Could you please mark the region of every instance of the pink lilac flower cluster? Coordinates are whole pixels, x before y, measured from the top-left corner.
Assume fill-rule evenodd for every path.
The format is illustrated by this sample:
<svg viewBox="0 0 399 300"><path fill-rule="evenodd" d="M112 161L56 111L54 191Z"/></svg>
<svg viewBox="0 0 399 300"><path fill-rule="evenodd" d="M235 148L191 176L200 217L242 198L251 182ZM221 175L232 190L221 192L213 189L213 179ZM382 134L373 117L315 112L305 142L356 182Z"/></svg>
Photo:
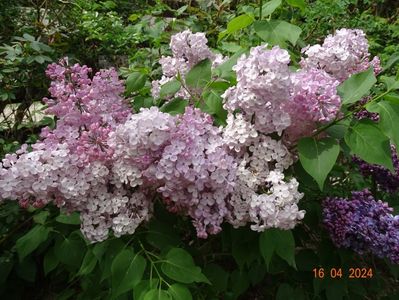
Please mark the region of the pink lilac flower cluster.
<svg viewBox="0 0 399 300"><path fill-rule="evenodd" d="M291 125L285 131L285 138L291 141L296 141L298 137L311 135L319 123L326 123L333 120L339 111L341 104L341 100L337 93L337 87L340 83L321 69L303 69L298 71L291 76L293 84L291 92L291 99L284 105L284 109L291 115Z"/></svg>
<svg viewBox="0 0 399 300"><path fill-rule="evenodd" d="M132 115L128 121L117 128L110 138L109 145L116 149L115 154L114 172L116 181L127 183L131 186L155 187L162 197L163 201L170 211L190 216L200 238L205 238L210 234L215 234L221 230L220 226L228 212L226 198L233 189L235 178L236 161L227 151L220 133L220 129L212 125L213 121L210 116L190 107L187 108L184 114L175 117L159 111L155 106L150 109L142 109L138 114Z"/></svg>
<svg viewBox="0 0 399 300"><path fill-rule="evenodd" d="M339 111L341 101L337 93L338 81L322 70L316 69L304 69L294 72L289 69L290 58L287 51L276 46L269 50L265 45L252 48L248 56L244 55L239 59L233 68L237 75L237 85L229 88L223 95L224 101L224 107L231 115L237 110L241 111L238 118L230 117L227 121L228 125L226 136L237 133L229 132L237 121L241 124L248 123L246 127L250 126L260 133L267 134L276 132L280 135L285 131L284 138L292 142L305 135L310 135L319 123L325 123L332 120ZM247 136L253 136L255 133L248 133Z"/></svg>
<svg viewBox="0 0 399 300"><path fill-rule="evenodd" d="M290 125L290 117L282 108L283 103L287 102L290 97L290 88L292 84L289 67L290 57L287 51L276 46L269 50L264 46L259 46L251 49L248 56L244 55L238 59L237 63L233 68L237 75L237 84L227 89L223 96L225 100L224 107L228 112L232 113L236 110L239 109L244 119L248 122L253 121L253 125L256 130L262 133L267 134L274 132L280 133Z"/></svg>
<svg viewBox="0 0 399 300"><path fill-rule="evenodd" d="M399 216L392 216L393 209L380 200L376 201L372 195L368 190L357 192L353 192L351 199L333 198L327 198L323 204L323 221L334 243L338 247L350 248L360 254L370 252L382 258L386 257L394 263L399 263Z"/></svg>
<svg viewBox="0 0 399 300"><path fill-rule="evenodd" d="M362 30L356 29L344 29L337 30L335 34L327 36L322 45L318 44L304 48L302 52L307 56L301 60L301 66L304 68L315 68L324 70L339 81L343 82L352 75L366 70L372 66L377 75L381 70L380 62L378 57L374 57L370 62L370 54L368 51L368 42L365 34Z"/></svg>
<svg viewBox="0 0 399 300"><path fill-rule="evenodd" d="M380 72L381 68L377 56L371 62L367 40L363 31L359 30L342 29L327 37L322 46L315 45L302 50L307 57L301 60L301 69L294 71L289 70L290 58L288 52L276 46L270 49L265 45L252 48L249 55L242 55L233 68L237 75L237 84L227 89L223 96L224 100L224 107L231 115L239 109L240 115L237 119L242 127L243 121L247 122L246 128L250 128L265 134L276 132L280 135L284 132L283 138L287 142L293 143L303 136L309 136L321 124L332 121L338 114L341 104L341 100L337 92L338 85L350 76L373 66L376 73ZM233 117L227 119L229 130L235 130L232 124L237 120ZM237 141L242 141L255 134L248 132L240 134L242 138ZM233 135L238 133L227 131L226 136Z"/></svg>
<svg viewBox="0 0 399 300"><path fill-rule="evenodd" d="M147 195L140 191L117 188L110 182L114 150L108 146L108 137L118 124L124 123L130 114L130 109L122 97L123 85L114 69L97 72L92 78L88 74L92 71L85 66L68 66L66 59L57 64L53 64L48 67L47 74L52 80L50 91L52 98L44 100L48 105L47 113L55 115L58 119L56 129L45 128L41 133L42 140L32 145L32 150L28 151L26 144L14 154L8 154L2 161L0 172L0 199L11 199L18 200L22 206L42 207L50 201L67 211L80 211L82 231L92 242L106 239L111 228L116 236L128 233L132 233L141 221L148 219L151 209Z"/></svg>
<svg viewBox="0 0 399 300"><path fill-rule="evenodd" d="M203 32L193 33L189 30L184 31L176 34L171 37L170 46L172 52L172 56L163 56L159 62L161 65L163 74L161 79L152 82L152 96L159 99L161 87L166 83L178 77L179 76L184 85L181 88L174 96L186 99L190 99L190 94L194 94L198 92L193 90L188 91L184 81L186 75L191 68L204 59L210 59L212 62L212 67L215 67L222 63L225 59L221 54L213 54L207 44L208 40Z"/></svg>

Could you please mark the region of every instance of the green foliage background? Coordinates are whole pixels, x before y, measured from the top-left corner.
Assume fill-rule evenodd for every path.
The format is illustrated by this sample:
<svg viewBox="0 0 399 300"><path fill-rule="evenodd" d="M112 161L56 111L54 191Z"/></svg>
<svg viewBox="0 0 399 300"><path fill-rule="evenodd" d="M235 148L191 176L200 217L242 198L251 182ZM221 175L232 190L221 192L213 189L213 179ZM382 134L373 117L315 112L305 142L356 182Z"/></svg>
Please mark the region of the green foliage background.
<svg viewBox="0 0 399 300"><path fill-rule="evenodd" d="M399 267L369 255L359 256L350 251L335 248L321 225L320 201L328 196L347 196L348 191L374 185L362 177L350 161L349 149L373 162L389 165L389 161L364 152L365 146L359 144L355 133L398 142L394 132L388 132L391 124L383 124L373 129L358 121L349 131L342 130L344 120L328 128L332 137L346 141L339 145L332 139L317 141L311 138L305 139L299 144L300 160L293 169L306 196L300 203L307 213L303 223L291 231L269 230L259 235L248 228L235 229L226 225L221 233L204 241L197 239L189 221L170 214L157 204L153 220L138 230L134 235L110 239L102 243L88 244L80 234L78 214L65 215L54 207L24 210L12 201L0 205L0 296L4 299L131 299L137 300L170 299L178 300L205 299L399 299L398 281ZM15 151L23 142L34 143L42 126L54 126L55 120L46 117L37 122L29 108L46 96L49 83L44 74L47 64L67 55L71 61L89 65L95 70L111 66L117 67L127 86L126 94L135 110L159 104L165 112L180 113L187 103L177 100L167 105L150 97L150 82L160 76L159 58L169 53L168 43L171 35L185 29L206 32L210 46L227 55L234 59L216 70L216 74L227 82L227 86L222 84L206 85L201 108L214 116L217 124L222 125L227 115L221 106L220 94L235 80L231 67L235 59L249 48L265 41L286 46L297 63L301 48L308 44L321 42L325 35L343 27L363 29L369 38L372 55L379 55L386 69L384 75L396 78L395 65L399 56L399 5L395 0L242 1L230 0L165 1L157 0L127 1L62 0L0 1L0 7L0 116L0 156ZM397 107L399 99L394 86L382 81L373 86L376 80L370 72L362 74L341 86L340 93L347 105L359 99L359 95L351 95L352 88L368 80L373 83L357 92L362 95L371 92L376 95L390 96L391 101L369 107L370 111L389 111L399 120ZM210 79L207 62L202 62L187 79L187 84L197 86ZM339 279L316 279L312 270L321 267L328 273L332 267L342 269L345 275ZM347 279L350 267L373 268L372 279ZM316 174L314 165L321 164L309 152L316 149L328 149L320 160L331 162ZM179 88L179 82L175 81L163 88L161 95L171 94ZM396 195L377 194L397 209L399 205ZM275 28L279 29L279 35L269 34ZM334 164L337 158L342 164Z"/></svg>

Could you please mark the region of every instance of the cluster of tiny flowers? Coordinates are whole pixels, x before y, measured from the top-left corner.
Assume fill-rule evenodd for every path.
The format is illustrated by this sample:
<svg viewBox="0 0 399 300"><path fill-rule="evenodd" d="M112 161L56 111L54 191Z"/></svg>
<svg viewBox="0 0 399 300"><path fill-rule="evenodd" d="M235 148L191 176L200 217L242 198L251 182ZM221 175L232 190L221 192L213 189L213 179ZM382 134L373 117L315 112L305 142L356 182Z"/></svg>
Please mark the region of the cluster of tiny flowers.
<svg viewBox="0 0 399 300"><path fill-rule="evenodd" d="M199 237L206 238L208 234L215 234L221 230L220 226L228 212L226 201L229 193L233 191L236 164L234 159L227 151L220 133L220 129L214 126L212 118L196 109L188 107L184 114L176 117L160 112L155 106L150 109L143 109L137 115L132 115L129 121L119 126L111 137L109 144L115 148L115 172L118 181L123 181L131 186L156 187L168 209L173 212L191 216Z"/></svg>
<svg viewBox="0 0 399 300"><path fill-rule="evenodd" d="M367 177L371 177L375 182L380 190L387 191L385 192L393 193L397 191L399 187L399 161L397 151L395 146L391 145L391 152L392 160L394 168L394 172L392 172L388 169L383 166L375 164L370 164L361 159L357 157L353 157L353 161L357 164L363 176Z"/></svg>
<svg viewBox="0 0 399 300"><path fill-rule="evenodd" d="M368 44L364 31L357 29L343 29L337 30L335 34L327 36L322 45L318 44L304 48L302 51L306 56L306 58L302 58L301 65L304 68L317 68L323 70L341 82L344 81L352 75L366 70L372 66L377 75L381 70L380 62L378 57L374 57L370 62L370 54L368 51Z"/></svg>
<svg viewBox="0 0 399 300"><path fill-rule="evenodd" d="M56 129L45 128L41 133L42 140L32 145L30 152L25 145L14 154L8 154L2 161L0 172L0 199L17 199L23 208L30 205L41 207L50 202L68 211L80 211L82 231L91 241L105 240L111 228L116 236L132 233L141 221L147 220L151 211L151 205L142 191L126 191L111 184L114 149L109 147L107 141L110 134L118 124L124 123L130 114L130 109L121 96L123 85L114 69L97 72L91 79L89 75L91 70L85 66L69 66L64 58L59 64L53 64L48 67L47 74L52 80L50 90L52 99L44 99L48 106L47 113L55 115L58 119Z"/></svg>
<svg viewBox="0 0 399 300"><path fill-rule="evenodd" d="M291 78L293 83L291 100L285 104L284 109L291 115L291 125L285 130L285 137L292 142L300 137L310 135L316 128L318 123L326 123L334 119L339 111L341 104L341 100L337 93L337 87L340 83L321 69L303 69L291 75Z"/></svg>
<svg viewBox="0 0 399 300"><path fill-rule="evenodd" d="M283 171L289 167L293 162L291 155L281 141L277 141L266 135L261 134L248 146L247 151L243 151L239 153L235 152L239 165L237 171L237 177L234 190L230 197L230 211L229 222L236 227L251 223L251 228L256 231L261 231L272 227L284 229L289 229L294 227L304 216L305 212L298 209L297 203L303 196L298 190L298 183L295 178L285 181Z"/></svg>
<svg viewBox="0 0 399 300"><path fill-rule="evenodd" d="M193 33L189 30L184 31L176 34L171 37L170 48L172 52L172 56L164 56L158 61L161 65L163 74L161 79L152 82L152 96L159 99L161 87L166 83L178 77L178 76L183 83L182 88L173 96L185 99L189 99L191 94L197 93L199 91L192 90L188 91L184 81L186 75L191 68L204 59L210 59L212 62L212 67L216 67L224 61L223 55L212 53L210 49L207 45L208 40L203 32Z"/></svg>
<svg viewBox="0 0 399 300"><path fill-rule="evenodd" d="M227 118L226 122L227 124L223 131L223 136L224 142L230 149L234 149L236 152L240 152L245 145L249 145L254 139L254 138L258 137L258 133L252 124L243 117L243 115L238 113L234 116L231 112Z"/></svg>
<svg viewBox="0 0 399 300"><path fill-rule="evenodd" d="M370 112L365 108L364 108L359 111L355 112L354 115L358 120L365 119L369 119L375 122L378 122L379 120L379 114L374 112ZM372 98L371 96L368 96L363 98L357 103L358 107L361 107L367 104Z"/></svg>
<svg viewBox="0 0 399 300"><path fill-rule="evenodd" d="M228 125L238 120L242 128L244 120L248 123L246 127L250 126L259 132L265 134L276 132L281 135L284 130L284 139L292 142L303 136L310 135L319 123L325 123L331 121L337 114L340 108L341 100L337 93L338 81L324 71L316 68L304 69L293 72L289 70L290 57L287 51L276 46L269 50L266 45L252 48L248 57L244 55L237 61L237 65L233 67L237 74L237 85L227 89L223 96L224 100L224 108L232 115L234 111L239 110L240 114L238 119L227 120L228 126L226 136L237 135L236 128ZM241 133L240 141L254 135L249 133Z"/></svg>
<svg viewBox="0 0 399 300"><path fill-rule="evenodd" d="M301 60L302 70L290 71L290 57L287 51L276 46L270 49L265 45L252 48L249 54L241 56L233 68L237 75L237 84L223 93L224 108L228 111L227 126L223 128L215 127L209 115L189 106L183 114L175 116L162 112L156 107L141 110L136 114L131 114L130 109L122 97L123 85L114 69L101 71L90 77L91 69L80 65L68 66L67 60L48 66L47 74L52 81L50 89L51 98L43 100L48 106L47 113L57 117L57 128L43 128L40 141L29 148L25 145L14 154L5 155L0 170L0 199L17 199L22 206L41 207L51 201L68 212L80 211L82 231L90 241L103 241L111 232L118 237L124 234L132 234L141 223L150 219L153 208L153 201L157 196L171 212L187 216L191 219L199 237L204 238L221 230L221 224L226 221L236 227L250 224L253 231L261 231L270 228L292 229L304 216L305 211L298 209L298 202L304 196L298 190L297 179L285 176L284 171L293 164L293 157L285 145L312 134L319 124L332 121L339 112L341 100L337 93L337 85L351 75L373 66L379 71L378 57L369 62L368 44L362 31L342 29L333 36L327 37L323 45L315 45L304 51L307 57ZM188 71L200 61L210 59L214 67L223 62L223 56L211 53L204 33L194 33L187 30L172 36L170 44L172 56L160 58L163 74L162 80L152 82L152 94L157 99L162 85L178 77L183 86L175 96L187 99L202 91L186 90L184 79ZM392 216L376 217L389 209L376 209L383 206L361 194L355 194L358 202L367 204L363 210L343 211L342 218L348 218L341 227L331 216L335 213L333 201L326 201L326 219L332 232L350 231L348 244L364 250L368 246L375 253L383 238L376 234L386 228L391 232L396 225ZM358 231L351 232L351 213L365 214L368 208L370 212L367 220L372 226L368 229L365 223L359 223L363 231L368 230L375 235L376 245L357 238ZM395 150L394 163L398 173L392 182L385 180L383 168L375 167L372 172L392 186L399 180L399 164ZM393 249L385 247L378 255L390 256ZM393 239L389 247L395 248Z"/></svg>
<svg viewBox="0 0 399 300"><path fill-rule="evenodd" d="M269 50L266 45L252 48L248 56L244 55L238 59L237 63L233 68L237 75L237 85L229 88L223 95L225 101L224 108L231 113L239 109L244 119L251 123L253 119L254 128L261 133L268 134L274 132L280 133L291 124L290 117L282 108L282 104L288 101L290 97L291 77L288 65L291 60L287 51L276 46Z"/></svg>
<svg viewBox="0 0 399 300"><path fill-rule="evenodd" d="M338 247L350 248L360 254L370 252L377 256L382 258L386 257L394 263L399 263L399 217L392 214L393 209L389 207L387 203L375 200L369 191L365 190L360 192L353 192L350 200L339 198L327 198L323 203L323 221L334 243Z"/></svg>

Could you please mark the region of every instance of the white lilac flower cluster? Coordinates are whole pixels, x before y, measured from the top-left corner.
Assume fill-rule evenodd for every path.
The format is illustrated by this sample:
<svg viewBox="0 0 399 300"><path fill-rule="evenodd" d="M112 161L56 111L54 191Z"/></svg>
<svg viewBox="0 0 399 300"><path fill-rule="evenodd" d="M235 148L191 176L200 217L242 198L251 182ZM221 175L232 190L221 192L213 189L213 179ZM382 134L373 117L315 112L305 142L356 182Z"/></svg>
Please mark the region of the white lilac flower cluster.
<svg viewBox="0 0 399 300"><path fill-rule="evenodd" d="M304 211L298 209L297 203L304 196L298 192L298 183L295 178L284 180L284 175L283 171L293 164L293 158L281 141L277 141L266 135L260 134L258 138L253 142L249 144L246 151L236 154L237 159L239 163L235 188L231 196L229 203L231 207L230 211L229 222L236 227L251 223L251 228L257 231L261 231L272 227L286 229L293 228L304 216Z"/></svg>
<svg viewBox="0 0 399 300"><path fill-rule="evenodd" d="M190 94L197 93L197 91L192 90L188 91L184 81L186 75L191 68L204 59L208 59L212 61L212 67L215 67L224 62L225 58L220 54L213 54L207 44L208 41L204 33L193 33L189 29L176 34L171 37L170 48L172 52L172 56L164 56L158 61L161 65L163 74L161 79L152 82L152 96L159 99L161 87L166 83L178 77L179 76L183 84L182 88L173 96L185 99L190 99Z"/></svg>

